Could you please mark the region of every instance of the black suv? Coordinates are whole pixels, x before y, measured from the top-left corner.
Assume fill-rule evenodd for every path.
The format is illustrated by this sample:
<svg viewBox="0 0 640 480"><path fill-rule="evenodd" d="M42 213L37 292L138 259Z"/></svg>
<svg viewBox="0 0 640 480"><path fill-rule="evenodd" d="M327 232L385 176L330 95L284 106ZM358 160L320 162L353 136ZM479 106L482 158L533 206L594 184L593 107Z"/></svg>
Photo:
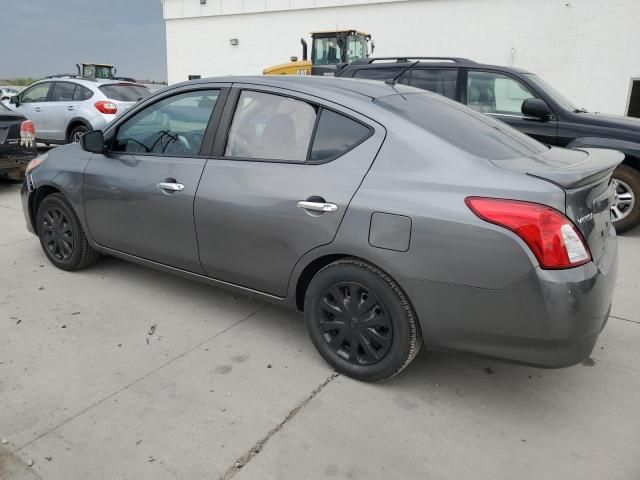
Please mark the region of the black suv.
<svg viewBox="0 0 640 480"><path fill-rule="evenodd" d="M388 81L394 79L399 83L410 85L440 94L500 120L546 144L569 148L598 147L615 149L624 153L627 159L615 170L616 202L612 210L612 217L618 232L624 232L640 224L640 120L628 117L590 113L574 105L535 74L518 68L480 64L464 58L446 57L389 57L383 58L363 58L340 68L335 76Z"/></svg>

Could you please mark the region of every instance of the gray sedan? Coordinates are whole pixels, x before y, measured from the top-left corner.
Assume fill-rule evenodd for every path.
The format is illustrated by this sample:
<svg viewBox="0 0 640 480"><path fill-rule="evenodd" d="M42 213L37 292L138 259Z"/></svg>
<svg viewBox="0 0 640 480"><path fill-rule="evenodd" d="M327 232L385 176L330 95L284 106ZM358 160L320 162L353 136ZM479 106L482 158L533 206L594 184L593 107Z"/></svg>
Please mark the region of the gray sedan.
<svg viewBox="0 0 640 480"><path fill-rule="evenodd" d="M100 254L108 254L303 311L311 339L324 359L339 371L358 379L372 381L393 377L411 362L423 344L429 349L466 352L546 367L570 366L588 357L608 316L616 277L617 243L609 212L614 195L610 174L624 157L616 151L550 149L509 127L440 96L400 85L348 79L284 77L234 77L200 80L173 86L148 98L111 123L106 130L86 133L79 144L57 148L31 162L23 188L23 204L28 229L39 236L46 257L62 270L78 270L92 265Z"/></svg>

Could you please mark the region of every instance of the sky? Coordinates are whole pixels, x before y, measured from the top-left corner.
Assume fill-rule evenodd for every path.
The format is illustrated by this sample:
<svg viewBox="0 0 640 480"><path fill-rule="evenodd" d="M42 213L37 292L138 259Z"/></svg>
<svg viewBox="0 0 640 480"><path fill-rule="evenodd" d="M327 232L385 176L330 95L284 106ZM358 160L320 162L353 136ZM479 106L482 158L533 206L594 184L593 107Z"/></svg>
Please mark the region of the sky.
<svg viewBox="0 0 640 480"><path fill-rule="evenodd" d="M161 0L0 0L0 78L27 77L41 77L51 74L77 72L75 64L82 62L110 63L115 65L119 76L162 81L166 80L166 55L165 32Z"/></svg>

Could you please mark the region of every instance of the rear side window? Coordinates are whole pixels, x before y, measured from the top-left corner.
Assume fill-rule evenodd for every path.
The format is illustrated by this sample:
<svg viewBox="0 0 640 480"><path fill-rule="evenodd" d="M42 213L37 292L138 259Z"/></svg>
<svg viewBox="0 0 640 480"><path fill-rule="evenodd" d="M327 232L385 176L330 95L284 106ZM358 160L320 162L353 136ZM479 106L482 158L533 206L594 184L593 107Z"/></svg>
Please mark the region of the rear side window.
<svg viewBox="0 0 640 480"><path fill-rule="evenodd" d="M437 95L426 94L408 94L387 96L374 100L376 104L451 144L471 154L490 160L502 160L536 155L548 151L544 145L501 122Z"/></svg>
<svg viewBox="0 0 640 480"><path fill-rule="evenodd" d="M316 108L306 102L283 96L252 91L243 91L240 96L231 126L224 156L243 158L294 161L306 161L309 146L316 119Z"/></svg>
<svg viewBox="0 0 640 480"><path fill-rule="evenodd" d="M76 85L72 83L66 82L56 82L53 87L50 101L54 102L71 101L73 100L76 87Z"/></svg>
<svg viewBox="0 0 640 480"><path fill-rule="evenodd" d="M89 89L81 85L76 85L76 87L73 99L75 101L84 101L89 99L93 96L93 92Z"/></svg>
<svg viewBox="0 0 640 480"><path fill-rule="evenodd" d="M362 69L355 72L352 78L358 78L374 80L384 80L391 79L398 75L403 69L399 68L376 68Z"/></svg>
<svg viewBox="0 0 640 480"><path fill-rule="evenodd" d="M111 100L129 102L136 102L150 95L150 90L142 85L126 84L109 84L98 87L106 97Z"/></svg>
<svg viewBox="0 0 640 480"><path fill-rule="evenodd" d="M330 110L323 109L319 118L313 145L309 160L312 161L324 161L338 156L349 150L366 139L370 135L371 131L369 128L356 121Z"/></svg>
<svg viewBox="0 0 640 480"><path fill-rule="evenodd" d="M455 69L424 69L419 68L411 70L409 85L436 93L437 93L453 100L456 98L456 94L458 71Z"/></svg>

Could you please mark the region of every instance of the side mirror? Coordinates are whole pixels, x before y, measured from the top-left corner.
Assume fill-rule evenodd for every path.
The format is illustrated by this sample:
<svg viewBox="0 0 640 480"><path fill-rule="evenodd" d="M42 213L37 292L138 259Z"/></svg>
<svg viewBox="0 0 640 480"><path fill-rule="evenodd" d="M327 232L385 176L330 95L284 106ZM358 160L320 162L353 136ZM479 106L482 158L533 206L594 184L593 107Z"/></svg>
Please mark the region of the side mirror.
<svg viewBox="0 0 640 480"><path fill-rule="evenodd" d="M9 102L17 107L20 105L20 97L19 95L15 95L11 97L10 98Z"/></svg>
<svg viewBox="0 0 640 480"><path fill-rule="evenodd" d="M521 111L524 115L533 117L538 118L542 120L546 120L550 117L552 112L549 107L544 100L539 99L535 98L529 98L524 100L522 104Z"/></svg>
<svg viewBox="0 0 640 480"><path fill-rule="evenodd" d="M92 153L100 154L104 153L105 149L105 142L102 130L94 130L84 134L80 138L81 147L86 151Z"/></svg>

